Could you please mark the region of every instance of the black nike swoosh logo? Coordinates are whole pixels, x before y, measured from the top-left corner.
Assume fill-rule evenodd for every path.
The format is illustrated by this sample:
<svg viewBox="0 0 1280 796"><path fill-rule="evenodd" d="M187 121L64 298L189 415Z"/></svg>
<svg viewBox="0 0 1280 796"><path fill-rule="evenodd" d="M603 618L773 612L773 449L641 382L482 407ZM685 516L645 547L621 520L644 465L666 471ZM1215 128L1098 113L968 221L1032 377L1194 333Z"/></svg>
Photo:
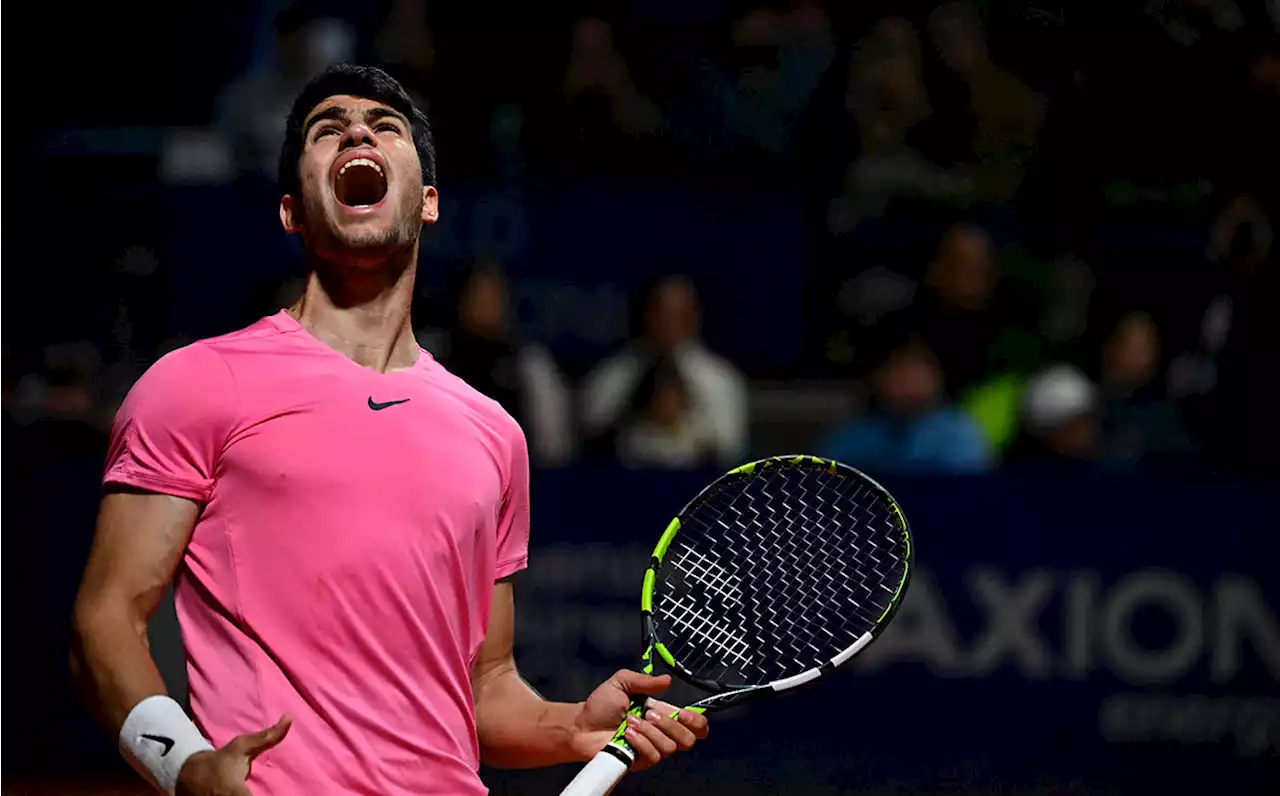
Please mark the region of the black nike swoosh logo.
<svg viewBox="0 0 1280 796"><path fill-rule="evenodd" d="M371 396L368 398L368 405L371 410L379 411L395 405L404 403L411 399L403 399L390 401L382 403L375 402Z"/></svg>
<svg viewBox="0 0 1280 796"><path fill-rule="evenodd" d="M150 740L160 743L164 746L164 750L161 755L162 757L167 755L171 750L175 743L173 739L167 737L147 734L142 734L141 737Z"/></svg>

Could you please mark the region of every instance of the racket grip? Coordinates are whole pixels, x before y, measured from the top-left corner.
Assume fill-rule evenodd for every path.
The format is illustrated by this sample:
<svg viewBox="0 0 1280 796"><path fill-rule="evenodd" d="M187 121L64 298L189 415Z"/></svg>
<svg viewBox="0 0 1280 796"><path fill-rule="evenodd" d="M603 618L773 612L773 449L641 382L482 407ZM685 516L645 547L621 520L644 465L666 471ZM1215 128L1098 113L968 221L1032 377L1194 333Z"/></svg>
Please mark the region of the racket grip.
<svg viewBox="0 0 1280 796"><path fill-rule="evenodd" d="M595 755L561 793L561 796L605 796L621 779L631 764L623 760L629 754L615 745L611 745Z"/></svg>

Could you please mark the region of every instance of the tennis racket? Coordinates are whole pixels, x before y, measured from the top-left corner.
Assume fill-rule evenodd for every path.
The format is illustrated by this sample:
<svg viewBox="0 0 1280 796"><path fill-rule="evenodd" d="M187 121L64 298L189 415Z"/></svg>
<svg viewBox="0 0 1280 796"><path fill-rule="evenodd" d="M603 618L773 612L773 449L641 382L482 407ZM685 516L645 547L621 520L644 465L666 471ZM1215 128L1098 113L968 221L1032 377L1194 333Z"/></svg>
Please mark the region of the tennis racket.
<svg viewBox="0 0 1280 796"><path fill-rule="evenodd" d="M729 471L700 492L664 530L644 574L641 601L643 633L641 669L652 675L656 656L680 678L710 695L684 709L707 714L802 686L830 674L866 647L888 624L900 606L910 579L914 549L908 524L895 499L871 478L839 462L803 454L758 460ZM617 784L636 757L624 738L626 723L562 792L562 796L603 796ZM635 697L628 712L639 717L645 713L645 697Z"/></svg>

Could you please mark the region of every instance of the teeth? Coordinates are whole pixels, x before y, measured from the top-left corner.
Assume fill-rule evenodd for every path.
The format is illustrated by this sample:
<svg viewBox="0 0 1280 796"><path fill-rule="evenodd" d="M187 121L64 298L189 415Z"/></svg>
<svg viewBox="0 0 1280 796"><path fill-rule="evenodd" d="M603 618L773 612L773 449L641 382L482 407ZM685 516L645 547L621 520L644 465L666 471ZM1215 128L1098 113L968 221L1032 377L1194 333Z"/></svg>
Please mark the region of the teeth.
<svg viewBox="0 0 1280 796"><path fill-rule="evenodd" d="M379 175L383 174L382 168L372 159L360 157L362 158L356 158L344 164L340 170L339 175L345 173L350 167L358 165L371 167L376 170Z"/></svg>

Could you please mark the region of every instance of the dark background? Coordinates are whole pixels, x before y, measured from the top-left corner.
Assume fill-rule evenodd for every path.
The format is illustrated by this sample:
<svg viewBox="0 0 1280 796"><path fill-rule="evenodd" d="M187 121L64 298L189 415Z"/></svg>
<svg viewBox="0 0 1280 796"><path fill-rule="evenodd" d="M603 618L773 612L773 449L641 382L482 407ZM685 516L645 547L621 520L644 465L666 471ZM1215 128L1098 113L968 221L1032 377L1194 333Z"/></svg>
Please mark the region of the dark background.
<svg viewBox="0 0 1280 796"><path fill-rule="evenodd" d="M156 357L188 341L233 330L279 308L304 272L298 248L277 227L278 190L253 149L277 131L296 85L329 53L389 66L429 108L437 136L443 220L423 238L416 320L426 339L461 339L453 312L459 277L477 262L501 266L507 298L504 349L547 352L569 398L568 453L535 462L533 560L519 587L522 668L548 696L569 699L634 656L634 564L680 505L721 468L712 457L676 467L634 464L587 433L579 415L591 372L642 326L643 287L664 274L687 274L696 286L703 342L738 373L747 431L734 459L828 448L830 431L880 423L909 434L875 387L877 355L907 327L930 345L943 390L935 397L992 435L983 467L951 473L941 460L850 459L888 484L917 528L922 573L892 634L829 688L723 719L697 753L618 791L1032 793L1275 792L1280 741L1280 641L1274 593L1280 450L1275 389L1277 146L1280 136L1280 47L1275 5L1247 0L977 4L690 1L531 4L482 0L456 3L265 3L11 6L9 30L39 43L8 62L3 344L5 793L101 793L132 776L71 691L65 671L69 612L90 541L109 422L128 387ZM1097 446L1076 457L1046 451L1028 421L1035 377L1065 363L1096 389ZM956 310L935 280L955 223L988 237L991 287L976 309ZM993 621L975 584L998 582L1005 597L1046 583L1035 623L1045 661L1015 645L982 652ZM1143 383L1121 387L1102 360L1116 323L1140 310L1158 342ZM573 772L485 773L495 792L556 792ZM180 693L184 681L177 629L163 610L152 633L165 676ZM966 74L945 57L946 30L989 51L986 68ZM1124 668L1125 638L1147 655L1148 668ZM991 384L1012 402L993 408L978 396ZM255 87L257 103L236 102L235 85ZM594 90L569 89L575 67Z"/></svg>

